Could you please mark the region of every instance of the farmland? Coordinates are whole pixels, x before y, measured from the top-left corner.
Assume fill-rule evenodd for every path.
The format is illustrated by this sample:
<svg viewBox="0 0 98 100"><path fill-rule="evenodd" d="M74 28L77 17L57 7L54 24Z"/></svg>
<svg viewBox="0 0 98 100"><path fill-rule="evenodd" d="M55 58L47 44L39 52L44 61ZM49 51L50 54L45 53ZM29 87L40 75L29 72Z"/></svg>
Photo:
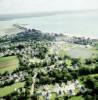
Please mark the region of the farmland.
<svg viewBox="0 0 98 100"><path fill-rule="evenodd" d="M17 89L20 88L24 86L24 82L20 82L22 83L16 83L12 85L0 88L0 97L5 96L9 94L14 92L16 88Z"/></svg>
<svg viewBox="0 0 98 100"><path fill-rule="evenodd" d="M2 73L6 71L11 72L17 68L18 66L18 62L19 62L16 56L10 56L8 57L0 57L0 73Z"/></svg>

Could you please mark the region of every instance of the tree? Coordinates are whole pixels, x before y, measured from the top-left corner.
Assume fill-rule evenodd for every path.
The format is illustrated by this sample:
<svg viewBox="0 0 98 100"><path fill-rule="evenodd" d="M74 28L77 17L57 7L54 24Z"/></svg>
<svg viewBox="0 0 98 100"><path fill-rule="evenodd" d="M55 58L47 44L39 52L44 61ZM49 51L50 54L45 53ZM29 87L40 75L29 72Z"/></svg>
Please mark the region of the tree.
<svg viewBox="0 0 98 100"><path fill-rule="evenodd" d="M19 45L16 47L20 50L24 48L24 45Z"/></svg>
<svg viewBox="0 0 98 100"><path fill-rule="evenodd" d="M93 63L95 63L95 61L92 57L91 59L89 58L85 60L85 64L89 65Z"/></svg>
<svg viewBox="0 0 98 100"><path fill-rule="evenodd" d="M79 68L78 73L78 75L86 75L91 74L92 70L91 68L84 67L80 67L82 68Z"/></svg>
<svg viewBox="0 0 98 100"><path fill-rule="evenodd" d="M30 97L30 89L26 88L25 97L28 98Z"/></svg>
<svg viewBox="0 0 98 100"><path fill-rule="evenodd" d="M86 95L84 99L87 100L95 100L93 96L89 95Z"/></svg>
<svg viewBox="0 0 98 100"><path fill-rule="evenodd" d="M68 59L66 59L65 64L65 66L71 66L72 65L72 61Z"/></svg>
<svg viewBox="0 0 98 100"><path fill-rule="evenodd" d="M93 77L92 80L89 76L84 83L85 83L86 87L88 87L90 89L94 89L95 87L95 83Z"/></svg>
<svg viewBox="0 0 98 100"><path fill-rule="evenodd" d="M32 76L30 75L28 75L25 80L26 80L25 85L25 87L29 88L32 84Z"/></svg>

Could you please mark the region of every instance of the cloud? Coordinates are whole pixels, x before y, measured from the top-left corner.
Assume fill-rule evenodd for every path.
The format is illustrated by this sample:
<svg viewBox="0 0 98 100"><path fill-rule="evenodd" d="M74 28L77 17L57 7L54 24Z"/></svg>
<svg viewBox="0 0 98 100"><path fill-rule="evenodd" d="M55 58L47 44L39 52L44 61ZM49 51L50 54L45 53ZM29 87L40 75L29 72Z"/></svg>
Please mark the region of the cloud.
<svg viewBox="0 0 98 100"><path fill-rule="evenodd" d="M64 11L68 10L66 11L71 10L83 10L94 9L98 9L98 0L0 0L0 14L4 14L15 13L22 13L37 12L42 12L51 11L49 12L54 11L62 11L66 10Z"/></svg>

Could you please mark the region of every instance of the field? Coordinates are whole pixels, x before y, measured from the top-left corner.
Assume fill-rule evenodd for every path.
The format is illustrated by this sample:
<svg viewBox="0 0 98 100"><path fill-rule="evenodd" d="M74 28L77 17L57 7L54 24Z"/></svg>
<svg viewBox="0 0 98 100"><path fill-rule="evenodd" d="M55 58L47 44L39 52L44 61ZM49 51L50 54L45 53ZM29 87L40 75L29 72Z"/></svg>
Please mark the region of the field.
<svg viewBox="0 0 98 100"><path fill-rule="evenodd" d="M73 45L75 46L68 45L68 46L61 49L59 53L61 56L67 54L67 55L72 57L73 58L85 58L83 59L87 58L94 57L96 56L97 53L98 55L97 50L93 49L92 47L90 48L80 45Z"/></svg>
<svg viewBox="0 0 98 100"><path fill-rule="evenodd" d="M58 54L60 55L58 56L64 57L62 56L67 55L73 58L81 58L85 59L86 58L95 57L98 53L96 49L97 48L95 48L91 46L85 46L77 44L72 45L74 44L66 44L62 42L63 43L57 43L55 44L50 48L48 53L51 54L55 53Z"/></svg>
<svg viewBox="0 0 98 100"><path fill-rule="evenodd" d="M17 89L24 86L24 82L20 82L22 83L16 83L12 85L3 87L4 88L0 88L0 97L5 96L9 94L14 92L15 90L16 89Z"/></svg>
<svg viewBox="0 0 98 100"><path fill-rule="evenodd" d="M19 62L16 56L11 56L7 57L0 57L0 73L4 73L6 71L11 72L16 69L17 66L18 68L18 64Z"/></svg>
<svg viewBox="0 0 98 100"><path fill-rule="evenodd" d="M72 47L74 48L69 48L71 49L66 52L70 55L69 56L77 58L79 57L82 58L89 58L95 56L96 54L95 50L90 49L86 48L82 47L84 48L80 47Z"/></svg>
<svg viewBox="0 0 98 100"><path fill-rule="evenodd" d="M67 100L83 100L85 99L81 96L76 96L74 97L73 97Z"/></svg>

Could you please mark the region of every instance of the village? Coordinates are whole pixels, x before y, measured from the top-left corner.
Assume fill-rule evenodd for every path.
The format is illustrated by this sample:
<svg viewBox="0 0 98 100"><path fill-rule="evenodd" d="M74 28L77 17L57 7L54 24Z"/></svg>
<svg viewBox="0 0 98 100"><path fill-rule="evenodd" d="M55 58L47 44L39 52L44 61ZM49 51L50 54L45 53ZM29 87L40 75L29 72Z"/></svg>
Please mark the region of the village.
<svg viewBox="0 0 98 100"><path fill-rule="evenodd" d="M24 40L24 42L20 41L10 42L13 41L12 36L11 39L7 38L7 43L6 41L1 39L5 44L0 43L1 47L0 48L0 64L2 64L2 70L0 74L0 87L1 89L5 87L11 86L14 84L22 83L25 84L21 86L16 88L14 87L12 92L8 92L7 94L1 94L0 98L4 100L7 100L7 98L17 98L22 99L27 98L27 100L31 99L38 100L53 100L58 99L65 100L69 100L74 97L81 97L86 94L89 90L87 86L86 85L88 81L88 76L97 74L98 68L97 69L98 58L96 57L97 53L97 49L95 49L94 44L95 42L96 44L96 39L94 43L93 41L95 40L86 40L85 38L86 44L85 46L83 43L84 39L81 39L77 38L78 43L76 41L64 40L64 39L62 35L58 36L56 34L56 39L53 41L46 40L40 41L29 40L29 41ZM69 51L67 50L73 50L75 47L77 50L73 52L75 53L79 50L77 48L82 49L82 52L84 49L84 55L81 56L80 52L76 57L67 52ZM23 34L27 36L27 35L31 35L36 33L36 31L29 30L30 34L26 31L28 33ZM89 52L87 57L87 54L85 58L85 53L86 55L88 51ZM10 71L11 66L15 66L15 68L13 67ZM24 39L21 36L20 39ZM49 40L50 38L52 36L49 36ZM93 56L91 60L90 57ZM5 60L4 62L3 64L3 60ZM37 33L39 32L38 30ZM47 38L48 40L48 35ZM17 59L17 64L16 62Z"/></svg>

